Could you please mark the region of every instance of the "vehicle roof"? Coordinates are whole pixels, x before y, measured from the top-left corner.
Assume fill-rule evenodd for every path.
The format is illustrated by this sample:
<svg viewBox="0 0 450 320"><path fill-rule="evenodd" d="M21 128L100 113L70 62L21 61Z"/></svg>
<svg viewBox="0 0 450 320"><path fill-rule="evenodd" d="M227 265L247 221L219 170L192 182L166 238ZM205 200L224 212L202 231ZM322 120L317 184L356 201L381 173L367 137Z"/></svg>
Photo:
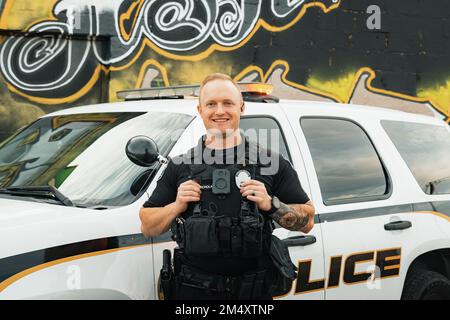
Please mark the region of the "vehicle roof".
<svg viewBox="0 0 450 320"><path fill-rule="evenodd" d="M291 110L301 110L304 115L330 116L333 117L368 117L374 120L388 119L393 120L420 122L434 124L446 124L442 120L433 117L379 107L327 102L307 101L297 100L280 100L280 103L267 103L245 102L246 109L245 114L269 114L276 108L281 108L286 111ZM188 114L194 116L198 115L197 108L197 99L159 99L155 100L142 100L104 103L71 108L66 109L54 112L45 116L50 116L65 115L87 113L110 112L147 112L151 111L162 112L171 112Z"/></svg>

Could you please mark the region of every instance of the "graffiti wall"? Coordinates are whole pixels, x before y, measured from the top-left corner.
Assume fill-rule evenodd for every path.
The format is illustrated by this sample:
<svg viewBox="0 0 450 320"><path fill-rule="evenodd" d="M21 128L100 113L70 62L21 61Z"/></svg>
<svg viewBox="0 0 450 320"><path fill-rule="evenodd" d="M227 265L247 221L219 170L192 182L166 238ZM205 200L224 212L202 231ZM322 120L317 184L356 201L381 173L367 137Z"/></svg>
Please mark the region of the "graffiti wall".
<svg viewBox="0 0 450 320"><path fill-rule="evenodd" d="M197 83L210 72L225 72L237 80L260 81L274 84L274 94L286 98L352 103L387 107L449 119L450 113L450 2L446 0L315 0L39 0L0 0L0 140L38 116L52 111L79 105L118 100L115 92L125 89L155 86Z"/></svg>

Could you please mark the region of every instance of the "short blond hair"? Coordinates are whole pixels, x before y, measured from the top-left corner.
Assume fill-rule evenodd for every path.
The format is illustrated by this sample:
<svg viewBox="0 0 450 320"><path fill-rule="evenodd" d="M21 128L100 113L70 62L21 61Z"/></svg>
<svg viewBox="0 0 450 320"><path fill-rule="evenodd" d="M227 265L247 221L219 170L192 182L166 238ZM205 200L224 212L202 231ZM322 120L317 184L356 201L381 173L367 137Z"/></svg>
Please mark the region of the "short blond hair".
<svg viewBox="0 0 450 320"><path fill-rule="evenodd" d="M203 80L200 86L199 93L199 102L200 104L201 93L204 86L209 82L216 80L230 81L237 89L240 94L242 100L242 97L241 90L237 84L229 75L221 73L213 73L208 75L203 79Z"/></svg>

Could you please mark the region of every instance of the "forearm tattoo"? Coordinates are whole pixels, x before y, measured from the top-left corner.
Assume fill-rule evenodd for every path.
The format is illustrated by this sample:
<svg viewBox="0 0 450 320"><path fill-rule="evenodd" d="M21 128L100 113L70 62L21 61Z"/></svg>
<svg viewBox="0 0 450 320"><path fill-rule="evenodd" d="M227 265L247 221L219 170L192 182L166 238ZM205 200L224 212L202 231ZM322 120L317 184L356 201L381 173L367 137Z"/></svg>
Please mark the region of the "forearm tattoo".
<svg viewBox="0 0 450 320"><path fill-rule="evenodd" d="M289 206L281 202L280 203L280 208L271 215L271 218L275 220L279 225L289 230L294 231L299 231L308 224L309 220L309 215L302 212L302 210L296 205ZM296 210L292 207L297 207Z"/></svg>

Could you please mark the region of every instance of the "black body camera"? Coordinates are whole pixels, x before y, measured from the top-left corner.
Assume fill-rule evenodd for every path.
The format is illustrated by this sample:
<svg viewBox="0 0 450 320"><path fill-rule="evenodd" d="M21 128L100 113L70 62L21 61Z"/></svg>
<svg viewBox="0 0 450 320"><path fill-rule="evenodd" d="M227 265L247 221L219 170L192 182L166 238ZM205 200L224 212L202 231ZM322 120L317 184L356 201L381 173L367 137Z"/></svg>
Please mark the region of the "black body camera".
<svg viewBox="0 0 450 320"><path fill-rule="evenodd" d="M212 174L212 193L216 195L226 195L230 194L230 174L229 170L225 169L215 169Z"/></svg>

